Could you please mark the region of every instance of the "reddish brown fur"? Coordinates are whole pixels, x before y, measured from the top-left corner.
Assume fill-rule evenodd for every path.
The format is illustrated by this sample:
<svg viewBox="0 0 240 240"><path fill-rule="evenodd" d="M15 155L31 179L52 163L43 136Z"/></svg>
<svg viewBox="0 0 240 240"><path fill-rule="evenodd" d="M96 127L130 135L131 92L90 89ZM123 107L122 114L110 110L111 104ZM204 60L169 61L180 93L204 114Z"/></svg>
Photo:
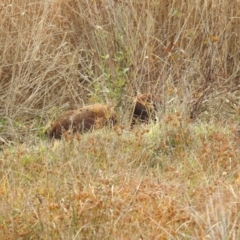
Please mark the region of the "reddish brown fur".
<svg viewBox="0 0 240 240"><path fill-rule="evenodd" d="M109 124L115 125L117 122L117 117L116 113L112 110L110 106L101 104L93 104L95 105L90 105L77 110L74 110L66 112L58 119L52 127L49 133L49 137L52 138L60 139L65 131L72 133L80 132L81 133L89 131L95 128L100 128Z"/></svg>
<svg viewBox="0 0 240 240"><path fill-rule="evenodd" d="M134 103L133 115L131 125L135 125L138 122L149 122L150 119L155 119L156 106L152 95L148 93L147 93L139 95L135 98Z"/></svg>

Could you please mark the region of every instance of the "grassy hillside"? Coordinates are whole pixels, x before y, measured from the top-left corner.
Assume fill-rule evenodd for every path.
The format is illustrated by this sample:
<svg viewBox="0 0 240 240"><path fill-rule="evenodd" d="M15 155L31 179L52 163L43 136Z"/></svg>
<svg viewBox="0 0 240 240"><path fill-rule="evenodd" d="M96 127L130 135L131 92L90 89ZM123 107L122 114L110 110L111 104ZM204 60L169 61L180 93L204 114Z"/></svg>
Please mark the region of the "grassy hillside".
<svg viewBox="0 0 240 240"><path fill-rule="evenodd" d="M239 43L240 13L240 3L220 0L205 1L201 0L176 1L142 0L119 1L47 0L40 1L26 0L3 0L0 6L0 63L0 196L0 239L239 239L239 190L240 178L238 125L240 111L239 98L239 85L240 47ZM61 112L97 102L112 103L119 115L119 125L112 129L103 129L83 135L77 135L58 142L51 142L43 135L47 128ZM150 92L157 97L159 123L129 128L132 101L136 94Z"/></svg>

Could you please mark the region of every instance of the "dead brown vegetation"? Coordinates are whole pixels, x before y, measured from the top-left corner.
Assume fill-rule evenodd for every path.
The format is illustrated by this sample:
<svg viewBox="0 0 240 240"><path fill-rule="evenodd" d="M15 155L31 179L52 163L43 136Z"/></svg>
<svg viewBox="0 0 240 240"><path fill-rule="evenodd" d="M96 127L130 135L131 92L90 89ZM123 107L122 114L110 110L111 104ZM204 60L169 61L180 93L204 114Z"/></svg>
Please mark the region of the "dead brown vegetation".
<svg viewBox="0 0 240 240"><path fill-rule="evenodd" d="M30 126L29 131L34 132L38 126L46 123L47 119L51 118L52 108L57 107L62 110L75 109L80 106L97 102L112 102L118 106L123 113L128 111L127 106L123 100L130 96L136 96L136 92L150 92L161 97L165 106L164 111L178 107L186 117L190 116L195 119L207 112L215 116L222 117L239 109L239 60L240 48L238 44L238 35L240 23L239 1L232 4L222 0L215 0L210 2L190 0L186 2L170 1L121 1L78 1L71 0L65 1L58 0L37 2L32 0L4 0L1 5L0 16L2 20L0 24L1 55L0 64L0 117L5 118L12 130L7 130L3 134L16 138L23 128L12 128L17 124Z"/></svg>
<svg viewBox="0 0 240 240"><path fill-rule="evenodd" d="M173 240L192 239L213 239L240 240L240 204L240 186L239 139L238 130L235 126L240 117L240 47L239 43L240 17L240 2L221 0L188 0L184 1L170 0L41 0L2 0L0 4L0 194L0 239L165 239ZM68 109L77 109L97 102L102 103L112 102L120 118L120 124L112 129L104 128L81 135L75 134L61 141L48 142L43 133L47 121L55 118ZM162 101L162 114L158 124L139 124L131 131L125 127L130 118L132 102L137 93L151 93Z"/></svg>

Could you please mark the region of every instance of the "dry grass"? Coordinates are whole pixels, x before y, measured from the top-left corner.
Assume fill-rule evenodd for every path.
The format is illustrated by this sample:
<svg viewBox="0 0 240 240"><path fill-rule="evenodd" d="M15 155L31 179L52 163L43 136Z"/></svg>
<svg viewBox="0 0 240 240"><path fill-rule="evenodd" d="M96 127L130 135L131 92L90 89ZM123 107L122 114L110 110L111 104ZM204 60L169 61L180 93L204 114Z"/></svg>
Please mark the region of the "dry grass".
<svg viewBox="0 0 240 240"><path fill-rule="evenodd" d="M240 239L239 220L239 140L236 134L236 123L239 119L239 84L240 48L239 43L240 5L239 1L203 0L174 1L144 0L113 1L99 0L92 1L58 0L35 1L31 0L2 0L0 6L0 55L0 142L1 146L0 159L1 170L0 175L0 235L2 239ZM53 144L44 138L45 127L64 110L96 102L109 102L115 105L124 126L109 130L104 129ZM137 127L131 132L128 128L131 103L137 93L153 92L162 103L159 112L159 124Z"/></svg>
<svg viewBox="0 0 240 240"><path fill-rule="evenodd" d="M53 143L43 141L34 146L26 144L18 145L13 148L5 148L1 154L1 181L0 190L1 196L0 207L1 211L0 232L2 239L155 239L239 239L240 235L239 226L240 222L239 211L239 152L236 142L235 130L230 127L222 127L222 123L198 124L190 124L184 127L180 125L181 119L178 115L172 115L155 125L143 126L130 132L123 128L116 128L112 131L104 129L80 136Z"/></svg>

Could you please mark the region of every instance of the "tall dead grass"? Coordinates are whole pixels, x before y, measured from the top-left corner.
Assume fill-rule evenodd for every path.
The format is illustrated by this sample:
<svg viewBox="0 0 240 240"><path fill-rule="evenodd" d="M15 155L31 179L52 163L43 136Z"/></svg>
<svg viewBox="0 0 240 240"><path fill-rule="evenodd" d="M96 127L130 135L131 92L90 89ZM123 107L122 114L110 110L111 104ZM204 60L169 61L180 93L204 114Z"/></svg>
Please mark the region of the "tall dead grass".
<svg viewBox="0 0 240 240"><path fill-rule="evenodd" d="M239 51L240 1L206 0L167 1L163 0L126 0L121 1L107 0L61 0L2 0L0 6L0 62L0 141L8 144L0 150L0 238L5 239L167 239L239 239L239 183L239 138L236 134L235 122L239 117ZM157 124L137 127L130 132L126 127L118 126L111 130L102 129L82 136L78 135L53 144L42 139L43 126L60 111L95 102L110 102L115 105L123 123L127 120L130 103L138 92L151 92L161 99L162 116ZM23 144L17 142L13 148L7 140L22 140ZM193 124L185 119L190 118L204 120Z"/></svg>
<svg viewBox="0 0 240 240"><path fill-rule="evenodd" d="M52 108L68 109L83 105L88 102L105 101L112 102L118 106L121 112L126 112L128 104L133 96L140 92L153 92L161 98L165 104L166 110L177 104L182 110L183 114L190 114L194 119L203 111L209 111L214 114L218 114L222 105L226 105L226 101L228 97L227 108L238 111L239 49L239 3L234 1L228 2L222 0L206 1L189 0L184 2L176 1L109 1L60 1L4 0L1 5L0 18L1 59L0 70L1 75L0 116L11 121L17 121L22 124L27 122L31 132L36 125L32 120L38 118L37 124L44 123L52 114Z"/></svg>

